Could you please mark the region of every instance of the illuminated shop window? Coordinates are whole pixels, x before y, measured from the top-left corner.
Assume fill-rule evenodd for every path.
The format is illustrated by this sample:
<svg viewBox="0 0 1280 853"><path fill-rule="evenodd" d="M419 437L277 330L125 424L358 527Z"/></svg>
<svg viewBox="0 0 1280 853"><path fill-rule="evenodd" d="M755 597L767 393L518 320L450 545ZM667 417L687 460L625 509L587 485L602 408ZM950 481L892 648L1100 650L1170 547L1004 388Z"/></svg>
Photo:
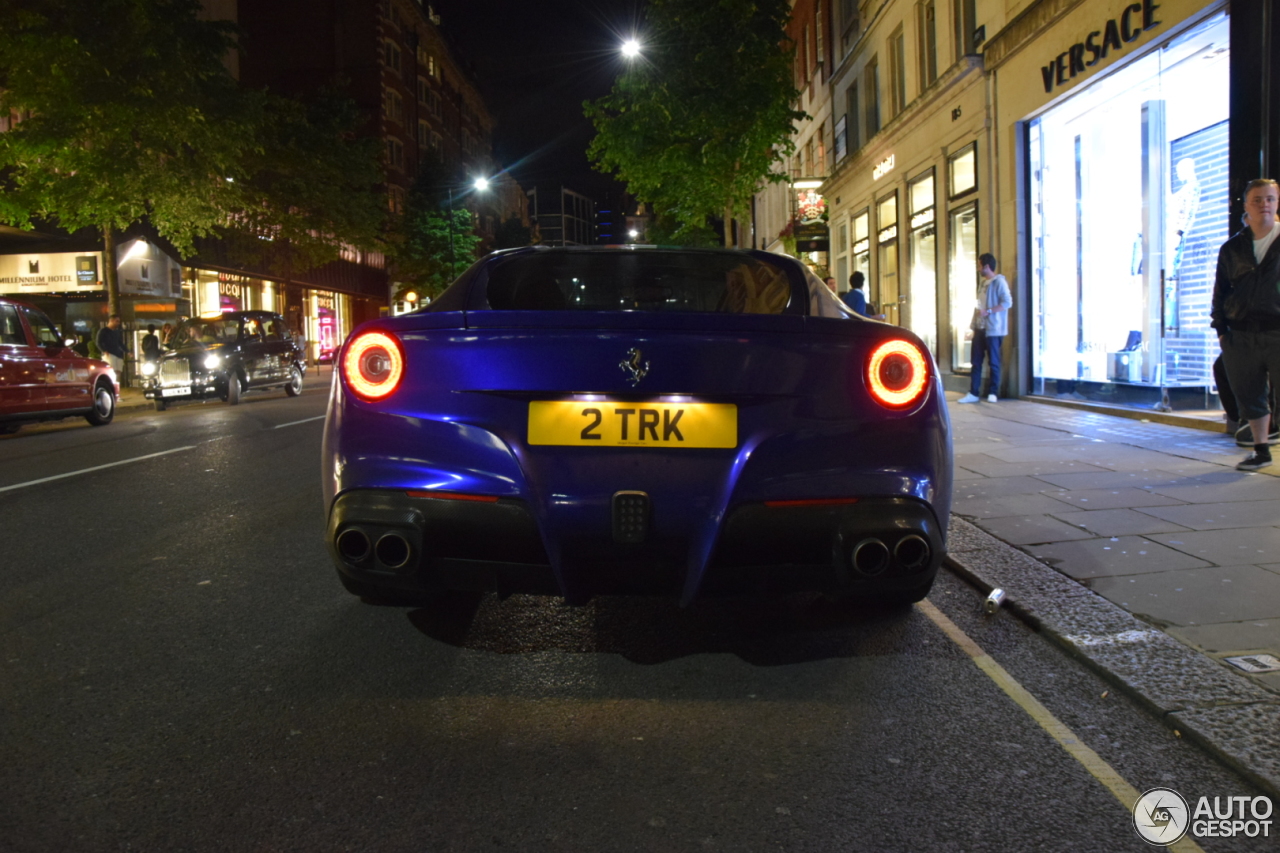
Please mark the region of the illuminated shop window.
<svg viewBox="0 0 1280 853"><path fill-rule="evenodd" d="M1078 92L1027 125L1028 202L1031 276L1033 374L1036 392L1137 404L1191 406L1208 404L1218 346L1209 319L1217 251L1228 234L1228 19L1221 13Z"/></svg>

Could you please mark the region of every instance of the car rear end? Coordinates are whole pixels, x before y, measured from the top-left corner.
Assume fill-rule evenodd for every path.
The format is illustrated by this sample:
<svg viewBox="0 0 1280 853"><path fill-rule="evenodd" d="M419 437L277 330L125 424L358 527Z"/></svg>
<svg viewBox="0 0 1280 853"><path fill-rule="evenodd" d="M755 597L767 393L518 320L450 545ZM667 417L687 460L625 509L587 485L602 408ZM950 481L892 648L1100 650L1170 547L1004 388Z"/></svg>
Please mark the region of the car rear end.
<svg viewBox="0 0 1280 853"><path fill-rule="evenodd" d="M533 250L491 257L477 266L428 310L358 328L341 352L325 433L324 472L329 544L339 571L351 588L411 591L441 587L551 592L575 601L605 592L664 592L684 599L720 591L818 589L915 597L928 588L943 556L950 497L951 453L945 406L933 364L917 339L900 329L853 318L801 267L762 253Z"/></svg>

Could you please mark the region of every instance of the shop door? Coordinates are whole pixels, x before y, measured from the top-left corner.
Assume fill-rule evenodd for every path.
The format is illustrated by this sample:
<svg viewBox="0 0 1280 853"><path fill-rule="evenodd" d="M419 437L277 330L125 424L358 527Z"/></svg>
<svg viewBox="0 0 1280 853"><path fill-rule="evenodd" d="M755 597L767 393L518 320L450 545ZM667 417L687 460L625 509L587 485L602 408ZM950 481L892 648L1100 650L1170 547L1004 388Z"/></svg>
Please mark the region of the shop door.
<svg viewBox="0 0 1280 853"><path fill-rule="evenodd" d="M880 245L879 250L879 285L880 313L885 314L885 321L894 325L900 325L902 312L902 304L905 300L905 296L900 294L898 270L898 242L894 240Z"/></svg>

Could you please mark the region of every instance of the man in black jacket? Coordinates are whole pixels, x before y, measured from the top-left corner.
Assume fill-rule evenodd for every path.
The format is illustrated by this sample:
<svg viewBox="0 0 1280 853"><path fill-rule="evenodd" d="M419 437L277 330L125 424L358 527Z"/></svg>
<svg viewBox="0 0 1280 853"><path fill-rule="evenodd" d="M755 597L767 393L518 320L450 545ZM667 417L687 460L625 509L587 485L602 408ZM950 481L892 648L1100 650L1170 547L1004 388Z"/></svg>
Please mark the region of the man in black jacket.
<svg viewBox="0 0 1280 853"><path fill-rule="evenodd" d="M125 339L121 330L122 322L121 317L117 314L112 314L109 318L107 324L98 331L96 342L105 359L115 371L118 377L122 379L126 354Z"/></svg>
<svg viewBox="0 0 1280 853"><path fill-rule="evenodd" d="M1277 208L1280 203L1280 186L1272 179L1256 179L1247 185L1245 193L1246 228L1229 239L1219 251L1212 310L1212 326L1218 333L1224 361L1241 417L1247 420L1254 440L1253 452L1236 467L1240 470L1252 471L1271 466L1272 460L1266 437L1270 432L1270 413L1268 403L1268 375L1280 378L1280 239L1280 224L1277 220Z"/></svg>

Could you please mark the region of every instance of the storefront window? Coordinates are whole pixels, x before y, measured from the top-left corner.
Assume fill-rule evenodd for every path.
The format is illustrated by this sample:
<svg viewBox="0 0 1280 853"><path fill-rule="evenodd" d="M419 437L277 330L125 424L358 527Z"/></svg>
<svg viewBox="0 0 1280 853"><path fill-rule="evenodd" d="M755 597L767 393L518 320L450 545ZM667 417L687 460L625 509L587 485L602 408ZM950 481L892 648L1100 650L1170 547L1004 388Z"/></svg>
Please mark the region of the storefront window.
<svg viewBox="0 0 1280 853"><path fill-rule="evenodd" d="M891 195L877 202L877 242L878 250L877 257L878 275L876 301L880 313L884 314L887 322L897 325L900 321L899 309L897 195L896 191Z"/></svg>
<svg viewBox="0 0 1280 853"><path fill-rule="evenodd" d="M837 230L837 241L836 250L837 256L835 274L838 292L843 292L847 289L849 272L848 267L848 242L849 230L848 221L841 222Z"/></svg>
<svg viewBox="0 0 1280 853"><path fill-rule="evenodd" d="M1208 319L1217 251L1228 235L1228 22L1222 13L1077 94L1029 124L1027 132L1033 311L1033 374L1037 393L1084 396L1109 402L1185 407L1206 404L1213 381L1211 366L1219 350Z"/></svg>
<svg viewBox="0 0 1280 853"><path fill-rule="evenodd" d="M949 220L950 258L948 277L949 311L951 323L951 345L952 369L971 369L971 334L970 325L976 301L978 240L977 204L973 203L951 211Z"/></svg>
<svg viewBox="0 0 1280 853"><path fill-rule="evenodd" d="M956 198L977 188L976 143L971 143L949 159L948 163L949 197Z"/></svg>
<svg viewBox="0 0 1280 853"><path fill-rule="evenodd" d="M907 305L907 326L922 339L930 351L936 353L937 335L937 293L936 226L934 176L932 168L928 173L912 181L908 187L910 218L909 261L910 265L909 298Z"/></svg>
<svg viewBox="0 0 1280 853"><path fill-rule="evenodd" d="M852 218L852 232L853 242L851 248L851 263L850 276L855 272L861 272L869 284L871 275L870 262L870 234L869 211L865 210Z"/></svg>

